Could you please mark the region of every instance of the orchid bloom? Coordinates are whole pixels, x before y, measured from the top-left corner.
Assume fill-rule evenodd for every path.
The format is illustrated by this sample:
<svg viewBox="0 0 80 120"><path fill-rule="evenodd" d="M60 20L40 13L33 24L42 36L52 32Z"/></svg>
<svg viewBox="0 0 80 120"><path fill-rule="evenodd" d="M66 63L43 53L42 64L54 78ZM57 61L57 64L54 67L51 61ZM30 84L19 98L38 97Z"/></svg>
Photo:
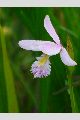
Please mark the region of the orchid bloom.
<svg viewBox="0 0 80 120"><path fill-rule="evenodd" d="M33 72L34 78L39 78L50 75L51 69L49 58L50 56L55 55L59 53L60 53L60 57L63 63L68 66L73 66L77 65L77 63L71 59L68 53L65 48L64 48L60 42L60 40L53 26L52 25L52 24L48 15L46 15L44 21L44 26L46 30L52 38L53 38L54 42L47 41L35 40L23 40L19 41L19 46L24 49L28 50L37 51L42 51L43 54L39 57L35 58L37 59L32 65L31 70L32 74Z"/></svg>

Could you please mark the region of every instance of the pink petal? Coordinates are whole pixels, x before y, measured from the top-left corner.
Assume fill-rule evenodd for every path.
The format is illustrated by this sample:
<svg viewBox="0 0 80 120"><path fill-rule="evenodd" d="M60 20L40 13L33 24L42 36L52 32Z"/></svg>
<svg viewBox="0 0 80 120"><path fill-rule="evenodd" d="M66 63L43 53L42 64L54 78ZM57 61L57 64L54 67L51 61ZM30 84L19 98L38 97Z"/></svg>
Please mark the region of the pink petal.
<svg viewBox="0 0 80 120"><path fill-rule="evenodd" d="M43 64L39 65L39 61L42 59L45 59L45 55L43 54L39 57L38 58L33 64L32 63L31 70L30 70L33 74L35 79L36 78L42 78L47 76L50 75L51 69L50 63L51 64L49 60L49 58L47 58L47 59Z"/></svg>
<svg viewBox="0 0 80 120"><path fill-rule="evenodd" d="M24 49L28 50L37 51L41 51L39 48L39 46L43 44L44 42L45 41L33 40L22 40L20 41L19 42L19 46Z"/></svg>
<svg viewBox="0 0 80 120"><path fill-rule="evenodd" d="M48 15L47 14L44 20L44 26L47 31L53 39L57 44L60 44L60 41L58 36L52 24Z"/></svg>
<svg viewBox="0 0 80 120"><path fill-rule="evenodd" d="M46 54L51 56L54 55L58 54L60 52L61 48L61 46L56 44L53 42L46 42L46 43L40 46L41 51Z"/></svg>
<svg viewBox="0 0 80 120"><path fill-rule="evenodd" d="M54 43L55 42L46 41L32 40L22 40L20 41L19 42L19 46L24 49L28 50L37 51L41 51L46 54L49 55L55 55L59 53L61 48L61 46Z"/></svg>
<svg viewBox="0 0 80 120"><path fill-rule="evenodd" d="M63 63L68 66L73 66L77 65L77 63L71 59L68 53L65 48L62 47L62 49L60 53L60 56Z"/></svg>

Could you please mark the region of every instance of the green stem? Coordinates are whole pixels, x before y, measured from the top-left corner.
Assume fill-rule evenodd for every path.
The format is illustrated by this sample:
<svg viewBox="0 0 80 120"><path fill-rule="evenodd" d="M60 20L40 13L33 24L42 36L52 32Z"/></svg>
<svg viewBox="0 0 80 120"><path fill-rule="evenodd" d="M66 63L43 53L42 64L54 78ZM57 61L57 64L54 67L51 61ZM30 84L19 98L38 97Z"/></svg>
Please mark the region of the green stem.
<svg viewBox="0 0 80 120"><path fill-rule="evenodd" d="M78 111L78 110L75 98L74 89L72 84L72 80L71 75L68 75L68 83L70 96L71 103L72 111L73 113Z"/></svg>

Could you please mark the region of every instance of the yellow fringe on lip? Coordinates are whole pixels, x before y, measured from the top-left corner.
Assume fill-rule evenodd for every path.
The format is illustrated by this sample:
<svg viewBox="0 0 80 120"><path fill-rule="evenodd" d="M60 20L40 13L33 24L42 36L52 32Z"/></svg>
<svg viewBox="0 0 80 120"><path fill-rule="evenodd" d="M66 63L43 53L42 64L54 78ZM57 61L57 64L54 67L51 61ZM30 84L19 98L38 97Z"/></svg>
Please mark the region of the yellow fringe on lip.
<svg viewBox="0 0 80 120"><path fill-rule="evenodd" d="M38 65L40 66L44 65L47 61L49 57L49 56L45 54L39 61Z"/></svg>

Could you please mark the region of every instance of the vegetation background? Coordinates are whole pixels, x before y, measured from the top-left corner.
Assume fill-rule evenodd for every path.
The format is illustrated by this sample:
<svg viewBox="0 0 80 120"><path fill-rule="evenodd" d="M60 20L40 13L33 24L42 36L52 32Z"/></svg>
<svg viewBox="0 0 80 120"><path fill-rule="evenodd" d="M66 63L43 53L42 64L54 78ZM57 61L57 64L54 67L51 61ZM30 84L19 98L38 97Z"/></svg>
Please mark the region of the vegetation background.
<svg viewBox="0 0 80 120"><path fill-rule="evenodd" d="M43 8L39 8L35 7L37 8L0 8L0 112L22 112L31 113L39 112L41 113L46 112L50 113L80 112L80 8L46 8L48 7ZM52 69L51 71L51 75L45 78L37 79L33 79L33 76L30 71L32 63L36 60L35 57L41 55L41 52L37 52L27 51L22 49L18 46L18 42L23 39L47 40L53 41L52 40L52 39L49 35L44 28L43 23L44 25L44 19L45 15L49 15L54 26L60 38L63 45L68 51L70 55L78 64L77 66L73 67L68 67L63 64L60 59L59 54L55 56L50 57L51 65Z"/></svg>

